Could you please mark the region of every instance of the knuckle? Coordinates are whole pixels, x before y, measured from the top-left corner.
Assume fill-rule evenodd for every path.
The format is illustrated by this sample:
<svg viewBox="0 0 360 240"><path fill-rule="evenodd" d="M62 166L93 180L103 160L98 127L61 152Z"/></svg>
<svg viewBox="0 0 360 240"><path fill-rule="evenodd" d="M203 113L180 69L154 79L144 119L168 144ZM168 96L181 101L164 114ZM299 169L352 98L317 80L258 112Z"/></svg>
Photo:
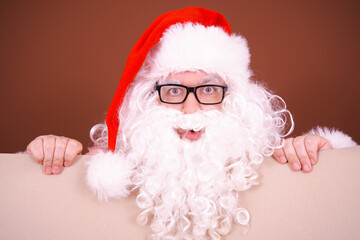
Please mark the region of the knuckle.
<svg viewBox="0 0 360 240"><path fill-rule="evenodd" d="M66 153L64 157L64 161L68 162L72 162L75 157L75 154L71 153Z"/></svg>
<svg viewBox="0 0 360 240"><path fill-rule="evenodd" d="M43 149L41 148L36 148L28 147L27 150L28 154L30 154L35 161L39 163L42 161L44 157L43 156Z"/></svg>
<svg viewBox="0 0 360 240"><path fill-rule="evenodd" d="M50 140L55 140L56 136L51 134L49 135L44 135L40 137L45 141Z"/></svg>
<svg viewBox="0 0 360 240"><path fill-rule="evenodd" d="M309 161L308 157L306 156L300 156L299 159L301 163L308 163Z"/></svg>
<svg viewBox="0 0 360 240"><path fill-rule="evenodd" d="M292 148L293 144L293 141L291 140L292 141L286 140L283 146L282 150L286 151L287 149Z"/></svg>
<svg viewBox="0 0 360 240"><path fill-rule="evenodd" d="M303 144L303 139L301 138L295 138L293 141L293 145L296 147L302 146Z"/></svg>
<svg viewBox="0 0 360 240"><path fill-rule="evenodd" d="M42 144L41 140L37 139L33 140L32 143L31 141L27 147L28 150L36 150L40 148L42 148Z"/></svg>
<svg viewBox="0 0 360 240"><path fill-rule="evenodd" d="M42 141L39 139L37 139L33 141L31 145L33 145L31 146L38 148L36 147L41 147L42 145Z"/></svg>
<svg viewBox="0 0 360 240"><path fill-rule="evenodd" d="M46 143L45 145L44 143L44 150L47 151L53 151L54 149L54 144L50 143Z"/></svg>
<svg viewBox="0 0 360 240"><path fill-rule="evenodd" d="M66 147L66 144L63 142L58 142L56 145L56 149L59 150L64 151Z"/></svg>
<svg viewBox="0 0 360 240"><path fill-rule="evenodd" d="M273 155L273 156L278 157L282 156L283 155L281 150L279 149L275 149Z"/></svg>
<svg viewBox="0 0 360 240"><path fill-rule="evenodd" d="M52 165L57 166L61 166L63 164L63 160L59 159L54 159L54 162L53 160Z"/></svg>
<svg viewBox="0 0 360 240"><path fill-rule="evenodd" d="M312 150L309 150L308 153L309 156L313 156L312 157L317 155L316 151Z"/></svg>
<svg viewBox="0 0 360 240"><path fill-rule="evenodd" d="M70 139L68 143L68 145L72 148L78 150L76 151L82 150L82 144L76 140L72 139Z"/></svg>
<svg viewBox="0 0 360 240"><path fill-rule="evenodd" d="M289 138L285 140L285 145L291 145L294 140L294 138Z"/></svg>
<svg viewBox="0 0 360 240"><path fill-rule="evenodd" d="M70 139L68 143L68 146L72 148L77 148L78 146L78 142L72 139Z"/></svg>
<svg viewBox="0 0 360 240"><path fill-rule="evenodd" d="M46 159L43 161L43 165L46 166L51 166L52 162L50 159Z"/></svg>
<svg viewBox="0 0 360 240"><path fill-rule="evenodd" d="M316 138L315 140L314 136L310 135L306 137L305 140L305 144L310 145L314 145L316 142Z"/></svg>
<svg viewBox="0 0 360 240"><path fill-rule="evenodd" d="M319 143L320 142L322 142L324 144L330 144L330 141L327 139L323 137L320 137Z"/></svg>
<svg viewBox="0 0 360 240"><path fill-rule="evenodd" d="M76 156L75 154L67 153L66 152L64 159L66 162L71 163L74 159Z"/></svg>
<svg viewBox="0 0 360 240"><path fill-rule="evenodd" d="M55 136L56 140L59 141L65 142L69 139L67 137L61 136Z"/></svg>
<svg viewBox="0 0 360 240"><path fill-rule="evenodd" d="M296 159L298 159L296 155L291 153L292 154L288 154L287 157L290 162L294 162L298 160Z"/></svg>

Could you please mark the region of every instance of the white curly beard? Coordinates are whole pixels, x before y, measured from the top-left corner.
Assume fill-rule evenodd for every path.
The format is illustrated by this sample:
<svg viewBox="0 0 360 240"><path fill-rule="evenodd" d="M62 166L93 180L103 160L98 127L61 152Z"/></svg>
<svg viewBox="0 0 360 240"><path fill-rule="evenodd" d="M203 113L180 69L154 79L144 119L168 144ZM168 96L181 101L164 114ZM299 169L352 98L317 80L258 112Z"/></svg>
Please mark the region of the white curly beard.
<svg viewBox="0 0 360 240"><path fill-rule="evenodd" d="M154 106L139 117L133 127L128 133L130 145L126 154L126 161L132 161L135 170L131 178L132 182L139 191L137 198L137 204L143 211L138 218L139 222L144 224L151 220L151 228L155 232L151 237L155 239L219 239L230 231L233 221L243 225L248 225L250 217L246 209L238 207L238 193L247 189L256 183L256 169L263 159L261 152L263 145L258 143L264 139L257 138L244 127L238 117L234 114L215 111L199 112L192 114L183 114L176 110L158 106ZM176 129L180 128L188 130L202 130L201 138L194 141L180 138Z"/></svg>

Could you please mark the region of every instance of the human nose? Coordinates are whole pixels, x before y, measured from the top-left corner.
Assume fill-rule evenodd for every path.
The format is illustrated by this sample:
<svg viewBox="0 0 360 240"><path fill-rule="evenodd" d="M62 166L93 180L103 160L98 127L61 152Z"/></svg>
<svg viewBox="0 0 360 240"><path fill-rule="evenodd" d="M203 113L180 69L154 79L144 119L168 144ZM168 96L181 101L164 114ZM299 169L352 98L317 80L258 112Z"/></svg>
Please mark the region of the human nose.
<svg viewBox="0 0 360 240"><path fill-rule="evenodd" d="M188 96L184 103L183 104L183 113L188 114L194 113L200 109L200 104L197 100L194 93L192 91Z"/></svg>

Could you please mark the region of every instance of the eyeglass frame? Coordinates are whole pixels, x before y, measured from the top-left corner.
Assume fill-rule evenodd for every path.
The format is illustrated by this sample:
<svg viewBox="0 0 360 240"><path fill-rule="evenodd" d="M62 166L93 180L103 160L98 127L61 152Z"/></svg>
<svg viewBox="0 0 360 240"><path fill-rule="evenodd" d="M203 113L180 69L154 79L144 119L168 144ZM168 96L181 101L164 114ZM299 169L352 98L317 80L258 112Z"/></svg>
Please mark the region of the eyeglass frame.
<svg viewBox="0 0 360 240"><path fill-rule="evenodd" d="M156 84L155 88L158 92L160 101L167 104L181 104L185 102L190 92L194 93L194 95L196 99L200 104L207 105L214 105L222 103L223 100L225 96L225 94L229 87L220 85L213 84L209 84L201 85L194 87L189 87L184 85L178 84ZM215 103L202 103L199 99L196 92L197 89L203 87L221 87L223 91L222 97L220 101ZM161 88L167 86L176 86L185 88L187 92L182 102L168 102L164 101L161 97Z"/></svg>

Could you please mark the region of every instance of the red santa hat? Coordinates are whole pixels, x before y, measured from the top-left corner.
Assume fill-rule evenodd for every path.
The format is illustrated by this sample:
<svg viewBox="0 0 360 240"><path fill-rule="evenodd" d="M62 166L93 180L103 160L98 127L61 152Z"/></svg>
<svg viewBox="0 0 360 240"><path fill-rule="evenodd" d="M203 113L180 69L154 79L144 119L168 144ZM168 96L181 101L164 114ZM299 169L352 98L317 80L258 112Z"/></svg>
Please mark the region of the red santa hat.
<svg viewBox="0 0 360 240"><path fill-rule="evenodd" d="M169 73L194 70L201 70L208 72L228 75L231 72L239 76L243 75L246 80L249 76L248 66L249 62L249 53L245 39L238 36L231 36L231 29L229 23L220 13L210 10L198 7L190 7L175 11L170 11L160 16L150 25L137 42L129 54L120 82L107 114L106 120L108 131L108 149L115 152L116 145L116 141L119 128L119 121L118 114L126 92L128 88L138 73L145 61L150 63L150 73L153 78L166 77ZM223 61L225 56L228 61Z"/></svg>

